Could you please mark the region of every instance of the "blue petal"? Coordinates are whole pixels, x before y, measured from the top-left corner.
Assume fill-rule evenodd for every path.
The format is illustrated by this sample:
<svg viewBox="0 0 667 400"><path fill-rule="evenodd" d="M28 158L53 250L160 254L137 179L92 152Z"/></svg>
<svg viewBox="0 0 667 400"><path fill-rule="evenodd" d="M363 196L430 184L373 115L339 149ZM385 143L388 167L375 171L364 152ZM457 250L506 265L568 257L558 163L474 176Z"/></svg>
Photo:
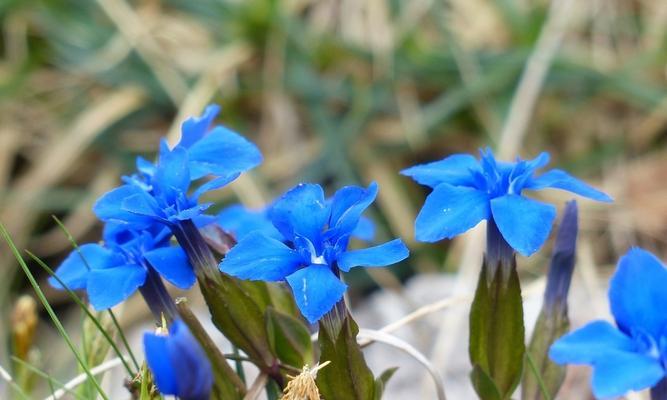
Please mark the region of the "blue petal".
<svg viewBox="0 0 667 400"><path fill-rule="evenodd" d="M139 226L146 226L152 223L152 219L131 214L124 210L122 206L125 199L143 192L140 188L134 185L124 185L111 190L100 197L93 206L93 211L98 218L103 221L121 221L126 222L130 221Z"/></svg>
<svg viewBox="0 0 667 400"><path fill-rule="evenodd" d="M177 391L176 395L183 400L198 400L209 399L213 383L213 377L211 365L205 353L195 338L190 332L185 324L181 321L177 319L172 325L170 329L170 335L167 342L167 350L169 354L169 358L177 381Z"/></svg>
<svg viewBox="0 0 667 400"><path fill-rule="evenodd" d="M607 322L598 320L590 323L560 338L553 344L549 350L549 356L555 363L562 364L593 364L598 359L611 351L632 351L635 345L632 339Z"/></svg>
<svg viewBox="0 0 667 400"><path fill-rule="evenodd" d="M655 338L659 338L667 322L667 272L664 266L654 255L640 248L633 248L620 259L618 267L610 283L609 298L612 312L620 328L627 333L639 328Z"/></svg>
<svg viewBox="0 0 667 400"><path fill-rule="evenodd" d="M347 286L338 279L327 265L312 264L307 267L299 270L287 277L287 281L292 289L296 303L304 317L311 323L315 323L325 314L332 309L337 302L342 298Z"/></svg>
<svg viewBox="0 0 667 400"><path fill-rule="evenodd" d="M164 220L164 213L157 202L154 197L147 193L142 191L126 198L122 202L122 210L126 212L126 216L124 220L134 225L136 224L134 218L137 218L137 222L150 218L151 221L158 220Z"/></svg>
<svg viewBox="0 0 667 400"><path fill-rule="evenodd" d="M612 398L623 395L630 391L639 391L653 386L666 375L659 360L648 356L635 353L612 351L598 359L594 366L592 381L592 387L594 395L598 398Z"/></svg>
<svg viewBox="0 0 667 400"><path fill-rule="evenodd" d="M541 168L545 166L549 163L550 159L550 155L546 152L542 152L535 158L531 160L526 160L526 165L527 169L532 170L536 170Z"/></svg>
<svg viewBox="0 0 667 400"><path fill-rule="evenodd" d="M593 188L582 181L570 175L564 171L558 169L554 169L528 181L525 187L527 189L538 190L546 188L553 188L565 190L597 201L606 202L613 202L612 198L606 194Z"/></svg>
<svg viewBox="0 0 667 400"><path fill-rule="evenodd" d="M178 213L169 217L169 220L173 222L180 221L191 220L196 218L203 214L204 210L205 211L213 205L213 203L207 203L197 204L195 203L192 207L179 211Z"/></svg>
<svg viewBox="0 0 667 400"><path fill-rule="evenodd" d="M535 201L518 195L511 194L491 199L491 209L494 220L499 230L509 245L522 255L529 256L536 252L545 242L551 230L556 214L556 210L554 206Z"/></svg>
<svg viewBox="0 0 667 400"><path fill-rule="evenodd" d="M479 170L479 166L478 162L473 156L466 154L456 154L439 161L419 165L405 169L400 172L403 175L410 177L418 183L434 188L440 184L445 183L456 186L461 185L472 186L473 180L471 170Z"/></svg>
<svg viewBox="0 0 667 400"><path fill-rule="evenodd" d="M238 242L250 233L256 231L263 233L266 236L279 240L283 240L282 236L273 225L268 217L266 210L251 210L239 204L227 207L218 214L217 219L218 224L226 231L235 235Z"/></svg>
<svg viewBox="0 0 667 400"><path fill-rule="evenodd" d="M416 240L424 242L435 242L445 238L450 239L471 229L481 221L490 216L488 195L481 191L466 187L457 187L444 183L436 187L427 198L415 222Z"/></svg>
<svg viewBox="0 0 667 400"><path fill-rule="evenodd" d="M356 186L346 186L337 191L334 195L331 204L331 212L329 226L335 230L335 235L341 236L348 233L352 232L356 227L362 214L376 198L378 190L378 186L376 182L372 182L368 188Z"/></svg>
<svg viewBox="0 0 667 400"><path fill-rule="evenodd" d="M158 273L168 281L179 288L184 289L189 289L195 283L196 279L193 269L189 262L187 255L181 247L177 246L163 247L144 253L144 257Z"/></svg>
<svg viewBox="0 0 667 400"><path fill-rule="evenodd" d="M205 136L205 134L220 110L219 106L215 104L207 106L203 114L199 117L192 117L184 121L181 127L181 138L178 145L188 148Z"/></svg>
<svg viewBox="0 0 667 400"><path fill-rule="evenodd" d="M77 250L72 251L56 270L55 273L64 283L71 290L81 289L85 288L89 271L89 269L95 269L106 268L122 264L124 260L118 254L97 244L84 244ZM65 289L54 277L50 277L49 280L50 285L58 289Z"/></svg>
<svg viewBox="0 0 667 400"><path fill-rule="evenodd" d="M137 157L136 162L136 167L138 171L145 175L150 177L154 176L156 169L156 168L155 164L147 160L142 157Z"/></svg>
<svg viewBox="0 0 667 400"><path fill-rule="evenodd" d="M189 158L191 179L197 179L207 175L222 176L243 172L256 166L262 162L262 156L259 150L255 145L236 133L221 126L217 126L201 139L192 145L188 150Z"/></svg>
<svg viewBox="0 0 667 400"><path fill-rule="evenodd" d="M165 395L178 395L177 376L172 365L167 344L168 337L151 333L145 333L143 339L146 361L151 371L156 384L160 392Z"/></svg>
<svg viewBox="0 0 667 400"><path fill-rule="evenodd" d="M155 175L152 181L155 195L163 197L169 204L175 203L178 197L187 193L190 183L190 175L188 165L188 155L186 149L182 147L177 147L170 151L167 146L166 142L162 141L159 162Z"/></svg>
<svg viewBox="0 0 667 400"><path fill-rule="evenodd" d="M198 187L196 191L193 194L193 198L197 199L206 192L218 189L230 183L239 177L241 173L233 173L227 175L218 177L207 182Z"/></svg>
<svg viewBox="0 0 667 400"><path fill-rule="evenodd" d="M358 221L357 225L351 233L351 236L363 241L370 242L374 240L375 234L375 226L374 222L370 219L363 216Z"/></svg>
<svg viewBox="0 0 667 400"><path fill-rule="evenodd" d="M294 272L302 263L301 255L278 240L268 237L258 232L253 232L248 235L229 251L220 264L220 271L241 279L254 280L277 281L283 280L288 275Z"/></svg>
<svg viewBox="0 0 667 400"><path fill-rule="evenodd" d="M376 246L363 249L348 251L340 254L337 261L338 267L342 270L346 272L351 268L359 266L370 267L382 267L396 263L406 259L409 255L409 250L400 239L396 239L389 242Z"/></svg>
<svg viewBox="0 0 667 400"><path fill-rule="evenodd" d="M320 236L323 229L329 219L330 211L324 196L322 188L316 184L306 184L302 183L294 187L281 197L271 208L269 212L269 216L275 226L287 240L293 240L296 234L307 238L315 243Z"/></svg>
<svg viewBox="0 0 667 400"><path fill-rule="evenodd" d="M95 310L104 310L114 306L131 296L145 281L146 277L146 271L143 267L133 264L110 268L91 271L88 277L87 290L90 302Z"/></svg>

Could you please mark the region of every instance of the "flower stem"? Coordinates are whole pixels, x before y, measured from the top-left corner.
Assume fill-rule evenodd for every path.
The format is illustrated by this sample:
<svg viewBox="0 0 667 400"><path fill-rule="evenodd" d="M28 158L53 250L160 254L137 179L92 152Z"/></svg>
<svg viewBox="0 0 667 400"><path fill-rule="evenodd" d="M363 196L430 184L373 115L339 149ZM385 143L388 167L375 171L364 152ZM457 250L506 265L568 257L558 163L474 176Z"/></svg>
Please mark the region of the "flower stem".
<svg viewBox="0 0 667 400"><path fill-rule="evenodd" d="M175 237L188 256L195 273L200 280L204 280L211 279L215 281L219 280L220 273L217 267L218 263L213 253L196 226L191 220L184 220L172 228Z"/></svg>
<svg viewBox="0 0 667 400"><path fill-rule="evenodd" d="M485 257L488 268L487 273L487 281L491 281L496 274L497 268L502 268L502 278L508 278L513 267L514 263L514 249L509 245L500 232L493 218L490 218L487 223L487 236L486 253Z"/></svg>
<svg viewBox="0 0 667 400"><path fill-rule="evenodd" d="M150 265L147 269L148 271L145 283L139 288L140 291L151 311L156 321L161 324L162 316L170 323L175 320L178 314L173 300L170 296L159 275Z"/></svg>
<svg viewBox="0 0 667 400"><path fill-rule="evenodd" d="M651 400L667 400L667 378L664 378L658 382L654 387L652 387L650 392L651 396Z"/></svg>

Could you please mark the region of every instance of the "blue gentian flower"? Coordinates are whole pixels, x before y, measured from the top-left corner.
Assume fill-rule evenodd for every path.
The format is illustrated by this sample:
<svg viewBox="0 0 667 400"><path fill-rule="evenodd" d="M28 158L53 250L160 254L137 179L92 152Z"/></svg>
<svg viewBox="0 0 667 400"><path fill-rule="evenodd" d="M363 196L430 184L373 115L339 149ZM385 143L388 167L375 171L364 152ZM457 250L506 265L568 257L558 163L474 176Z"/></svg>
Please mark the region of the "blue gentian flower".
<svg viewBox="0 0 667 400"><path fill-rule="evenodd" d="M616 326L601 320L592 322L577 330L562 337L551 346L549 354L553 361L560 364L586 364L593 366L592 389L597 398L608 398L620 396L627 392L652 387L667 375L667 289L667 269L654 255L642 249L634 248L621 258L610 284L609 299Z"/></svg>
<svg viewBox="0 0 667 400"><path fill-rule="evenodd" d="M289 240L289 238L284 238L280 232L274 227L269 215L270 207L259 209L251 209L239 204L234 204L223 209L212 222L216 223L225 231L234 235L237 241L242 239L250 233L260 231L267 236L283 241ZM375 227L372 221L368 218L362 216L359 221L351 236L358 239L369 242L373 240L375 235Z"/></svg>
<svg viewBox="0 0 667 400"><path fill-rule="evenodd" d="M314 323L334 307L342 297L347 287L339 278L339 271L346 272L356 266L375 267L386 266L400 261L408 257L408 250L399 238L378 246L357 250L347 250L350 237L358 226L362 213L374 200L377 194L377 184L373 183L367 188L352 186L345 187L336 192L331 201L327 201L322 188L315 184L300 184L283 195L270 209L269 216L274 226L282 235L283 241L268 236L261 232L253 232L244 237L226 256L220 264L221 271L242 279L272 281L286 280L292 289L299 309L309 322Z"/></svg>
<svg viewBox="0 0 667 400"><path fill-rule="evenodd" d="M141 158L137 158L137 174L124 178L125 184L103 195L93 207L95 213L102 221L119 221L131 224L138 228L148 226L156 221L168 225L176 225L185 220L191 220L201 215L211 204L198 204L199 197L206 192L222 187L235 179L243 172L258 165L263 158L256 146L239 135L222 126L209 127L219 110L219 106L211 105L200 118L191 118L182 123L182 140L171 150L164 139L161 143L158 162L153 164ZM212 177L208 182L199 182L203 177Z"/></svg>
<svg viewBox="0 0 667 400"><path fill-rule="evenodd" d="M103 234L104 244L86 243L70 253L54 273L70 290L86 289L91 305L97 310L104 310L114 306L126 299L139 288L158 318L161 312L170 312L164 307L169 307L171 302L164 299L166 291L159 280L159 274L179 288L188 289L194 284L195 278L185 252L179 246L170 246L169 241L170 234L167 229L159 227L139 231L131 229L125 224L108 223ZM48 282L56 288L63 289L62 285L52 276Z"/></svg>
<svg viewBox="0 0 667 400"><path fill-rule="evenodd" d="M512 163L497 161L491 150L481 151L481 159L477 160L470 155L456 154L439 161L415 166L400 172L419 183L433 188L415 222L416 239L425 242L435 242L445 238L452 238L469 230L483 220L493 221L508 244L522 255L529 256L538 250L546 240L551 229L556 213L555 207L523 196L523 191L550 188L566 190L597 201L610 202L610 197L561 170L553 169L537 176L535 172L549 162L549 154L543 153L533 160L518 159Z"/></svg>
<svg viewBox="0 0 667 400"><path fill-rule="evenodd" d="M177 320L170 326L168 335L148 333L144 334L144 345L147 364L153 375L158 390L164 395L173 395L183 400L209 400L211 393L213 382L212 368L208 359L202 348L182 320Z"/></svg>

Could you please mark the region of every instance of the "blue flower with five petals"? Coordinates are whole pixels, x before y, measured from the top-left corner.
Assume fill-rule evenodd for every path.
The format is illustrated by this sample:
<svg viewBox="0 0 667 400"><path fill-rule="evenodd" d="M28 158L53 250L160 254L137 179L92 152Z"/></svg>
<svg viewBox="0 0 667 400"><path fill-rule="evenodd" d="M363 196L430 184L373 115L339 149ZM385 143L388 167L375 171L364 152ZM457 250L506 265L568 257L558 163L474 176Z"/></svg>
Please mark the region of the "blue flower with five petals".
<svg viewBox="0 0 667 400"><path fill-rule="evenodd" d="M667 269L654 255L642 249L634 248L621 258L617 269L611 280L609 292L609 299L616 326L601 320L592 322L577 330L562 337L551 346L549 355L554 362L561 364L587 364L593 367L592 387L596 398L610 398L620 396L630 391L652 387L667 375L667 289Z"/></svg>
<svg viewBox="0 0 667 400"><path fill-rule="evenodd" d="M549 162L549 154L543 153L533 160L518 159L512 163L495 160L490 148L482 152L480 161L467 154L456 154L439 161L415 166L401 171L403 175L409 176L417 182L433 189L427 198L415 222L416 239L425 242L435 242L445 238L452 238L469 230L483 220L493 220L507 243L524 256L529 256L538 250L547 239L556 215L555 207L526 197L521 193L525 190L539 190L547 188L563 189L597 201L612 202L610 197L561 170L553 169L537 176L535 172Z"/></svg>
<svg viewBox="0 0 667 400"><path fill-rule="evenodd" d="M253 232L244 237L226 256L220 264L221 271L242 279L272 281L286 280L293 292L298 307L309 322L314 323L334 307L342 297L347 287L339 278L339 271L346 272L356 266L377 267L391 265L408 257L408 250L401 240L397 239L377 246L356 250L348 250L349 239L359 225L361 215L377 196L377 184L373 183L368 188L349 186L338 190L331 200L327 202L322 188L315 184L300 184L283 195L270 209L269 216L274 226L282 234L283 240L278 240L260 232Z"/></svg>
<svg viewBox="0 0 667 400"><path fill-rule="evenodd" d="M222 187L234 180L243 172L261 163L262 157L256 146L239 135L222 126L209 127L219 111L219 107L211 104L200 118L189 118L183 123L181 141L171 150L164 139L161 143L158 162L153 164L141 158L137 158L137 174L124 178L125 184L103 195L92 208L95 213L102 221L119 221L132 224L137 228L149 226L156 221L168 225L175 225L181 221L194 219L203 213L211 204L198 204L199 197L206 192ZM203 177L212 177L212 179L201 183ZM193 183L195 187L191 194Z"/></svg>
<svg viewBox="0 0 667 400"><path fill-rule="evenodd" d="M164 395L172 395L184 400L206 400L210 399L213 382L213 374L209 360L201 347L182 320L177 320L170 326L168 335L146 333L143 340L147 364L153 375L158 390Z"/></svg>
<svg viewBox="0 0 667 400"><path fill-rule="evenodd" d="M131 229L125 224L108 223L105 227L102 244L85 244L73 251L68 256L55 271L56 276L71 290L85 289L91 304L98 311L110 308L126 299L147 283L152 272L156 271L171 283L182 289L188 289L195 283L195 277L186 255L180 246L170 246L169 241L170 234L167 229L156 227L140 231ZM52 276L48 282L57 289L64 289L62 285ZM151 294L147 301L156 298Z"/></svg>

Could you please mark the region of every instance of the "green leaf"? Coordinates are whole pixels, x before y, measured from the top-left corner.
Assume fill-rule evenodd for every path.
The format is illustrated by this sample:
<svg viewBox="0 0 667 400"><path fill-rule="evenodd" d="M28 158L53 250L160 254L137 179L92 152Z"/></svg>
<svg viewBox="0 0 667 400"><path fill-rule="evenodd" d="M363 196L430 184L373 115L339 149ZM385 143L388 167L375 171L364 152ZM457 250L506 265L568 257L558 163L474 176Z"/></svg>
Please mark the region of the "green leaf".
<svg viewBox="0 0 667 400"><path fill-rule="evenodd" d="M266 328L269 341L271 348L276 356L284 363L300 370L305 365L312 365L313 359L313 349L309 331L306 325L300 320L289 315L276 310L272 307L268 307L265 314L266 320Z"/></svg>
<svg viewBox="0 0 667 400"><path fill-rule="evenodd" d="M505 400L510 398L521 378L523 367L525 350L522 299L520 285L514 260L509 268L496 268L495 276L488 283L486 261L482 267L470 314L470 331L469 354L474 369L471 378L478 395L484 400L493 399ZM496 387L498 397L490 387Z"/></svg>
<svg viewBox="0 0 667 400"><path fill-rule="evenodd" d="M327 400L375 400L375 380L371 371L367 365L360 347L356 340L358 326L348 314L343 320L340 329L336 332L329 329L320 321L320 327L318 340L320 348L320 363L330 360L331 364L320 370L316 380L319 389L323 398Z"/></svg>
<svg viewBox="0 0 667 400"><path fill-rule="evenodd" d="M525 373L522 384L522 400L548 400L555 397L565 377L565 368L554 363L549 359L548 354L549 347L559 338L569 331L569 321L567 315L555 313L548 317L543 308L535 325L533 336L528 349L527 356L531 357L535 370L531 373Z"/></svg>
<svg viewBox="0 0 667 400"><path fill-rule="evenodd" d="M380 400L383 394L385 387L389 380L394 374L398 369L398 367L393 367L385 370L375 381L375 400Z"/></svg>
<svg viewBox="0 0 667 400"><path fill-rule="evenodd" d="M251 295L243 287L238 280L224 274L220 274L218 279L211 279L199 277L200 288L211 313L213 322L220 331L235 345L242 350L263 370L268 371L277 361L271 350L265 328L264 311ZM246 284L259 282L243 282Z"/></svg>

